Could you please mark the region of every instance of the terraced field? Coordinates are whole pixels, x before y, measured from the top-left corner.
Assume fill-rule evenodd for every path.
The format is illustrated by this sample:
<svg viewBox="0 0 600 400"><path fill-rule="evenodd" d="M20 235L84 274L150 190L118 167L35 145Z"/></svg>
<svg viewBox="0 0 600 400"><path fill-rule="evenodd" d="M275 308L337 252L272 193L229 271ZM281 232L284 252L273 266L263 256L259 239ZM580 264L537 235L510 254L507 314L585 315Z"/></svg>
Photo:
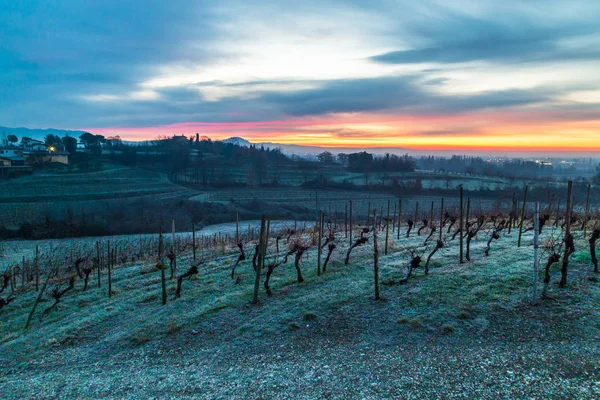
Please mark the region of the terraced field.
<svg viewBox="0 0 600 400"><path fill-rule="evenodd" d="M186 198L199 194L191 189L187 189L169 182L165 175L155 172L133 168L116 168L111 170L91 173L59 174L34 175L0 183L0 206L2 210L0 217L0 224L10 228L17 227L24 222L34 222L41 221L47 216L51 218L62 218L69 209L78 213L89 212L94 212L108 206L117 201L130 201L146 198L151 198L156 201L172 198Z"/></svg>
<svg viewBox="0 0 600 400"><path fill-rule="evenodd" d="M260 201L276 205L283 204L293 204L316 210L321 209L328 211L343 213L350 200L353 202L353 211L354 215L366 217L370 202L371 210L375 207L387 211L387 202L391 201L392 213L394 205L399 199L389 194L364 191L322 190L307 189L295 187L284 187L282 188L257 188L231 189L207 192L191 198L191 200L225 203L246 203L254 201ZM414 215L417 201L419 205L419 214L423 216L428 214L433 201L435 207L439 207L440 198L433 196L402 196L402 209L405 216ZM472 208L486 210L497 208L504 208L508 207L508 201L501 201L485 199L472 199ZM459 198L455 197L445 199L445 204L448 209L458 208Z"/></svg>

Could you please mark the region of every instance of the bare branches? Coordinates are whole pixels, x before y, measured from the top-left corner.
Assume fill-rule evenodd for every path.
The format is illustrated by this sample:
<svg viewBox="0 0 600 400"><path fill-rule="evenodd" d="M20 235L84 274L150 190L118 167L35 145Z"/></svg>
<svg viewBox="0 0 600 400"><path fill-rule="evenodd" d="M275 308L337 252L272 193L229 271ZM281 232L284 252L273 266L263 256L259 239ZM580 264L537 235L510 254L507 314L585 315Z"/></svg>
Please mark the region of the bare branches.
<svg viewBox="0 0 600 400"><path fill-rule="evenodd" d="M232 280L234 278L235 270L238 265L241 261L245 261L246 257L243 245L240 241L239 243L238 241L237 246L240 250L240 255L239 255L237 260L232 269L231 276ZM253 260L254 266L255 264L255 257Z"/></svg>
<svg viewBox="0 0 600 400"><path fill-rule="evenodd" d="M328 252L323 265L323 272L326 272L326 268L329 261L332 253L335 248L336 248L336 244L334 243L330 243L328 246Z"/></svg>
<svg viewBox="0 0 600 400"><path fill-rule="evenodd" d="M590 246L590 252L591 258L594 268L594 272L597 273L599 272L598 265L598 259L596 253L596 242L600 237L600 229L597 228L593 230L591 235L588 241Z"/></svg>
<svg viewBox="0 0 600 400"><path fill-rule="evenodd" d="M425 275L428 275L429 269L429 264L431 259L436 252L440 249L444 247L444 242L441 240L437 240L435 248L432 251L427 258L427 260L425 266Z"/></svg>
<svg viewBox="0 0 600 400"><path fill-rule="evenodd" d="M50 297L54 298L54 303L49 307L45 310L44 310L40 316L40 320L41 322L45 315L51 311L54 307L60 303L61 299L66 293L74 288L75 277L73 274L69 279L68 286L62 289L60 284L56 285L50 294Z"/></svg>
<svg viewBox="0 0 600 400"><path fill-rule="evenodd" d="M182 283L183 279L193 276L198 274L198 265L193 265L193 266L189 268L187 272L177 277L176 298L179 298L181 294Z"/></svg>
<svg viewBox="0 0 600 400"><path fill-rule="evenodd" d="M300 283L304 282L304 281L299 264L301 258L305 251L309 249L310 247L311 246L307 246L299 245L295 255L295 259L294 264L297 271L297 277L298 283Z"/></svg>
<svg viewBox="0 0 600 400"><path fill-rule="evenodd" d="M7 298L6 299L2 298L0 298L0 310L4 307L8 305L17 298L14 297L14 294L9 294Z"/></svg>
<svg viewBox="0 0 600 400"><path fill-rule="evenodd" d="M354 243L348 250L346 256L344 263L346 265L348 265L350 260L350 255L353 249L366 243L367 243L368 239L367 237L359 237Z"/></svg>
<svg viewBox="0 0 600 400"><path fill-rule="evenodd" d="M269 285L270 279L273 273L275 268L280 264L275 260L274 262L267 265L267 269L266 278L264 284L267 296L272 296L272 292L270 287Z"/></svg>
<svg viewBox="0 0 600 400"><path fill-rule="evenodd" d="M502 220L498 223L494 222L494 228L492 232L492 234L488 240L487 245L485 252L484 251L485 256L489 256L489 252L491 249L491 244L493 240L497 240L500 239L500 232L504 229L506 222L505 220Z"/></svg>
<svg viewBox="0 0 600 400"><path fill-rule="evenodd" d="M411 257L412 257L408 265L408 268L407 273L405 277L398 282L400 283L406 283L412 274L413 271L420 266L420 265L422 258L420 255L415 255L411 250Z"/></svg>

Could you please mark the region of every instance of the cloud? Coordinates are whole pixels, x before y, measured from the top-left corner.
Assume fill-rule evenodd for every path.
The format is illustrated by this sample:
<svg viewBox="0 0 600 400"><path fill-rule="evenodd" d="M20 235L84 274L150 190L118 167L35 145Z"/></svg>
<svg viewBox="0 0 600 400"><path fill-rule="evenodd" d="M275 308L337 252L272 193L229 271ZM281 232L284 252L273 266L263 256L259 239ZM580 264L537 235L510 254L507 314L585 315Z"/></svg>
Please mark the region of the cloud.
<svg viewBox="0 0 600 400"><path fill-rule="evenodd" d="M551 100L554 92L543 89L489 91L479 93L459 95L440 94L430 90L431 82L426 82L427 86L421 85L419 76L407 75L368 79L344 80L322 82L322 87L312 90L304 90L286 94L272 93L264 95L260 100L272 104L288 114L297 116L318 115L333 113L354 113L393 110L403 113L429 113L433 114L446 113L461 113L490 108L498 108L536 104Z"/></svg>
<svg viewBox="0 0 600 400"><path fill-rule="evenodd" d="M377 63L392 64L436 63L444 64L461 63L483 60L504 63L518 63L538 61L599 59L600 51L594 46L572 47L564 43L598 32L594 18L579 18L575 20L567 18L561 21L547 20L540 16L534 19L517 11L507 15L493 15L475 16L455 12L447 9L439 8L433 17L428 17L436 23L428 23L419 19L414 23L408 24L408 30L412 35L417 46L412 45L409 49L390 51L369 58ZM600 8L596 6L595 11L599 12Z"/></svg>
<svg viewBox="0 0 600 400"><path fill-rule="evenodd" d="M304 90L286 94L278 93L265 94L261 99L278 107L288 114L293 115L317 115L331 113L360 112L380 110L411 105L422 101L424 95L415 85L415 78L411 76L395 76L369 79L337 80L323 82L320 88L312 90Z"/></svg>
<svg viewBox="0 0 600 400"><path fill-rule="evenodd" d="M208 1L112 0L85 2L74 0L40 0L22 1L0 0L0 125L91 129L116 127L139 128L177 124L210 122L235 127L233 123L293 120L295 116L318 120L327 115L348 119L349 114L382 115L401 118L413 116L434 118L438 115L473 115L496 110L507 118L526 108L550 120L598 119L598 104L577 102L577 91L600 88L593 64L600 60L597 26L600 4L594 1L569 4L559 1L542 1L531 4L518 1L496 2L468 1L453 2L380 0L373 2L332 0L286 3L264 0L249 3L239 0ZM451 127L432 126L412 129L424 136L451 135ZM329 133L342 139L360 138L361 129L343 127ZM265 125L240 128L275 134L278 128ZM527 117L520 114L512 122L526 121Z"/></svg>

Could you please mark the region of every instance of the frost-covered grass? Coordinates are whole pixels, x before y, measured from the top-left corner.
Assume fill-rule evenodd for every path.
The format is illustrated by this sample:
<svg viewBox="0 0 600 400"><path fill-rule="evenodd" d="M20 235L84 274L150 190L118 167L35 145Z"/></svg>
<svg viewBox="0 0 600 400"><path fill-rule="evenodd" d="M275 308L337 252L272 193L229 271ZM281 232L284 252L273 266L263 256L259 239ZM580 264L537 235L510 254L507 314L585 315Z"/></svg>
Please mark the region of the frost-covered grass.
<svg viewBox="0 0 600 400"><path fill-rule="evenodd" d="M175 280L168 282L169 300L166 306L161 306L160 273L151 262L119 264L113 274L113 297L108 299L105 272L101 289L96 288L95 274L91 279L90 288L83 293L81 281L41 323L35 315L30 331L23 332L26 318L36 295L33 291L18 296L16 301L0 311L0 359L12 366L44 365L58 357L71 357L77 365L111 359L120 354L140 354L161 348L174 346L197 362L207 357L232 368L240 368L218 354L236 350L240 355L261 348L268 354L272 346L300 346L299 351L310 342L332 341L331 347L343 352L344 344L353 351L368 352L374 346L401 342L404 350L414 343L435 343L450 340L458 348L488 340L501 348L524 341L543 355L549 345L566 341L584 344L596 336L600 328L598 321L599 291L591 271L585 239L576 233L576 252L571 259L568 288L560 289L553 283L550 288L550 298L541 300L537 306L531 305L533 259L532 232L524 234L522 248L516 248L516 231L493 242L489 258L483 254L489 233L482 231L471 247L471 262L458 263L458 239L451 241L433 257L427 277L419 267L406 284L400 284L410 257L406 249L423 243L425 236L413 234L408 238L391 235L388 255L383 254L385 233L379 233L381 301L374 302L371 233L368 244L354 249L348 267L343 262L349 243L343 232L337 234L337 247L324 274L316 276L316 249L306 251L301 262L305 282L298 285L292 255L287 264L276 267L271 282L273 297L266 297L261 281L259 306L250 306L255 275L251 265L253 243L246 244L247 259L236 270L237 281L229 276L238 253L234 248L206 259L197 276L183 282L182 298L174 300ZM181 273L191 265L191 252L187 252L178 259L178 269ZM46 296L39 307L37 315L51 303ZM538 293L541 293L544 258L541 262ZM268 261L276 256L272 238ZM552 268L554 283L559 275L559 265ZM556 367L559 372L573 367L567 364ZM432 249L432 243L425 248L424 259ZM282 254L286 249L284 238L280 244ZM548 227L542 237L552 234ZM592 354L592 364L599 360ZM421 367L434 361L427 359ZM428 346L423 352L433 352ZM316 357L312 363L323 361Z"/></svg>

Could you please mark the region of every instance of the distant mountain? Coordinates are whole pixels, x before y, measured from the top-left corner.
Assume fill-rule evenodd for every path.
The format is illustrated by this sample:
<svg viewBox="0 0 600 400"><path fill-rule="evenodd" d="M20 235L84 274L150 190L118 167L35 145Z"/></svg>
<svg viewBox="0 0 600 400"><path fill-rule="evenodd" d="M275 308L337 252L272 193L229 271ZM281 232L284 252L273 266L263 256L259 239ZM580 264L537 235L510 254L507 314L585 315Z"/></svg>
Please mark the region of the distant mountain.
<svg viewBox="0 0 600 400"><path fill-rule="evenodd" d="M12 134L17 136L20 142L22 137L29 137L34 139L43 140L47 134L58 135L59 137L63 137L67 135L78 139L81 134L86 133L85 131L75 130L65 130L49 128L47 129L31 129L23 127L12 128L0 126L0 136L4 135L2 134L8 135Z"/></svg>
<svg viewBox="0 0 600 400"><path fill-rule="evenodd" d="M230 137L230 138L222 140L223 143L227 143L245 147L248 147L252 145L249 141L243 138L239 137Z"/></svg>

